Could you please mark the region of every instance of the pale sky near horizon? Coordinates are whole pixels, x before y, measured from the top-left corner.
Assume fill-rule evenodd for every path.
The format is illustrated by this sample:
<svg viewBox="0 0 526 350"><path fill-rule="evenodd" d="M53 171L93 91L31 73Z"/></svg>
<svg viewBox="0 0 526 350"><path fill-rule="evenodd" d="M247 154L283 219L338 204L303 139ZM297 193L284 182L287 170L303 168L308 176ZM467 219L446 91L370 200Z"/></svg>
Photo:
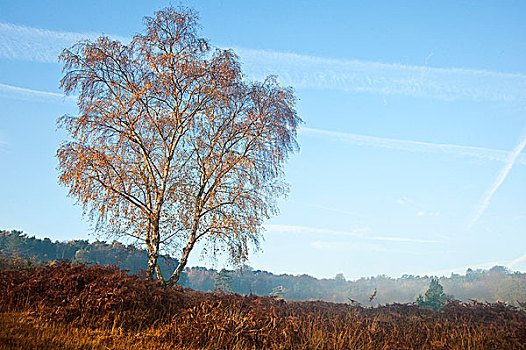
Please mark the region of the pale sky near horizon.
<svg viewBox="0 0 526 350"><path fill-rule="evenodd" d="M291 189L289 196L280 201L280 214L267 222L263 250L251 256L249 264L257 269L330 278L341 272L349 279L384 274L388 276L463 273L468 268L487 268L497 264L526 272L526 40L525 1L259 1L191 1L183 2L200 13L201 33L215 46L234 49L239 55L248 78L260 79L269 74L277 74L282 84L294 86L298 100L298 113L305 122L299 133L300 152L292 156L285 169ZM59 240L94 238L80 209L57 183L55 150L66 135L56 128L56 119L65 113L76 113L75 97L64 97L58 87L62 69L56 58L62 49L81 39L105 34L124 41L143 29L142 18L171 4L167 1L4 1L0 2L0 206L0 229L19 229L31 235ZM193 252L191 264L222 267L222 263L199 259L199 252Z"/></svg>

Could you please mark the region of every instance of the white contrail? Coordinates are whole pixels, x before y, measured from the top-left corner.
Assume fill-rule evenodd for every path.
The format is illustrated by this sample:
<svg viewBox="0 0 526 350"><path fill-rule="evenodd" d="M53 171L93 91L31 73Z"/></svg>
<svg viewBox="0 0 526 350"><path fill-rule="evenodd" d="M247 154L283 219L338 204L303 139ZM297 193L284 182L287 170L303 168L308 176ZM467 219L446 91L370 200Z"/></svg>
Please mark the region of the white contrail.
<svg viewBox="0 0 526 350"><path fill-rule="evenodd" d="M333 59L281 52L235 48L235 52L240 55L246 72L250 79L260 79L270 74L277 74L282 83L300 88L335 89L356 92L367 92L385 95L398 95L449 100L457 99L526 102L526 75L457 68L433 68L426 66L417 66L354 60ZM0 58L56 63L62 49L70 46L79 40L96 38L99 34L54 31L0 22ZM110 35L110 37L128 43L129 38Z"/></svg>
<svg viewBox="0 0 526 350"><path fill-rule="evenodd" d="M328 235L343 236L355 237L359 238L363 237L364 232L368 232L368 228L361 228L355 229L348 231L339 231L326 229L322 229L304 226L294 225L265 225L265 229L269 232L283 232L301 234L309 233L312 234Z"/></svg>
<svg viewBox="0 0 526 350"><path fill-rule="evenodd" d="M341 242L327 241L322 241L318 240L311 243L312 247L318 250L321 250L337 252L354 252L352 251L360 252L391 253L407 255L442 255L454 253L457 251L440 249L441 250L428 250L400 249L396 249L387 247L372 243Z"/></svg>
<svg viewBox="0 0 526 350"><path fill-rule="evenodd" d="M480 269L487 270L495 266L503 266L508 268L513 271L514 268L519 264L526 261L526 255L522 255L512 260L500 261L492 261L488 262L462 266L463 267L458 267L436 271L430 273L428 272L424 274L431 276L447 275L452 273L456 273L461 274L465 273L468 268L475 270Z"/></svg>
<svg viewBox="0 0 526 350"><path fill-rule="evenodd" d="M519 257L518 257L507 264L507 266L511 269L515 267L516 265L526 261L526 254Z"/></svg>
<svg viewBox="0 0 526 350"><path fill-rule="evenodd" d="M504 162L509 162L509 152L507 151L478 147L444 144L440 144L416 141L378 137L341 132L330 131L304 127L300 129L300 133L304 133L312 136L314 135L336 139L340 141L357 145L383 148L410 152L429 153L443 153L456 156L469 157ZM517 155L517 162L521 164L526 164L526 155Z"/></svg>
<svg viewBox="0 0 526 350"><path fill-rule="evenodd" d="M7 145L8 145L7 141L3 138L1 134L0 135L0 152L6 152L7 150Z"/></svg>
<svg viewBox="0 0 526 350"><path fill-rule="evenodd" d="M72 95L68 96L60 93L49 92L30 89L9 85L0 83L0 96L2 97L14 99L35 101L57 103L61 103L66 102L71 103L75 103L77 96Z"/></svg>
<svg viewBox="0 0 526 350"><path fill-rule="evenodd" d="M294 225L266 225L265 228L268 232L280 233L284 232L288 233L305 234L312 234L325 236L329 235L333 236L352 237L366 240L375 241L410 243L433 244L440 244L445 242L437 240L418 239L402 237L372 236L365 234L370 230L367 228L357 228L350 231L339 231L327 229L322 229L304 226Z"/></svg>
<svg viewBox="0 0 526 350"><path fill-rule="evenodd" d="M313 136L329 137L344 142L361 146L374 147L410 152L429 153L443 153L455 156L468 157L504 162L508 162L510 152L506 151L486 148L445 144L440 144L417 141L387 138L331 131L304 127L300 129L300 133ZM0 97L35 101L59 103L76 103L77 96L72 95L66 96L60 93L42 91L14 86L0 83ZM526 155L521 154L517 158L516 162L520 164L526 164Z"/></svg>
<svg viewBox="0 0 526 350"><path fill-rule="evenodd" d="M7 23L0 23L0 58L32 61L37 62L54 63L58 63L58 57L62 50L71 46L75 43L81 40L92 39L99 37L102 33L83 33L55 31ZM124 41L128 40L118 36L112 35L112 38Z"/></svg>
<svg viewBox="0 0 526 350"><path fill-rule="evenodd" d="M486 192L475 213L472 219L468 225L467 228L469 231L478 220L487 208L493 195L502 184L516 161L522 151L526 145L526 133L521 141L509 155L507 162L498 175L493 183Z"/></svg>
<svg viewBox="0 0 526 350"><path fill-rule="evenodd" d="M385 95L398 95L429 98L444 100L463 100L521 102L526 101L526 74L509 74L489 71L457 68L433 68L426 66L418 66L355 60L332 59L287 53L270 51L235 48L235 52L239 54L250 78L260 79L270 74L278 75L282 83L298 88L336 89L355 92L367 92Z"/></svg>

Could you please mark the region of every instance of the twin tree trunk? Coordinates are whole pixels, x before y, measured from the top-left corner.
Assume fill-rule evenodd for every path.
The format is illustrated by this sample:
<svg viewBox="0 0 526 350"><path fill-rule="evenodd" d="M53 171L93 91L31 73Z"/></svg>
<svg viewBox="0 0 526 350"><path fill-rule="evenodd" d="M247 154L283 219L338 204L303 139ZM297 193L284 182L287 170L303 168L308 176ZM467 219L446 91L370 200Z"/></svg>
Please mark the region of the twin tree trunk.
<svg viewBox="0 0 526 350"><path fill-rule="evenodd" d="M188 261L188 258L196 242L196 234L198 226L198 219L196 218L192 227L190 237L186 245L183 249L179 263L173 273L167 281L162 275L160 267L158 263L160 242L160 228L157 219L151 227L151 230L146 240L148 251L147 278L150 279L154 279L154 275L157 274L157 279L161 280L165 286L172 286L176 284L180 278L182 272Z"/></svg>
<svg viewBox="0 0 526 350"><path fill-rule="evenodd" d="M157 238L153 238L150 243L149 248L147 270L147 279L153 279L155 274L157 274L157 279L161 280L165 285L169 286L173 286L179 281L180 275L187 263L189 255L195 244L195 234L191 237L187 244L183 249L182 255L177 267L170 278L168 280L164 280L161 271L160 267L158 263L159 253L159 244L158 233Z"/></svg>

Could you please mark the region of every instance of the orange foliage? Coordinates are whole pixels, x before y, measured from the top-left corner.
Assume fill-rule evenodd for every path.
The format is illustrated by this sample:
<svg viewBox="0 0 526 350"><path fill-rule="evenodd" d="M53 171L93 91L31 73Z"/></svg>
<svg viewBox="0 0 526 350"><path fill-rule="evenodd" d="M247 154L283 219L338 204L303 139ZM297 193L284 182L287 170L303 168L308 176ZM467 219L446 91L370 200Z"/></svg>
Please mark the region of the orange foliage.
<svg viewBox="0 0 526 350"><path fill-rule="evenodd" d="M276 198L286 193L287 187L283 180L282 164L296 147L296 128L301 121L295 112L295 98L291 89L281 87L273 76L262 82L243 82L238 56L228 50L212 50L207 41L196 36L197 16L190 10L169 8L158 12L154 18L146 18L146 32L134 37L128 46L104 36L92 41L80 42L63 52L64 74L61 85L67 94L79 90L79 116L62 116L58 124L69 132L71 140L62 144L58 151L60 182L70 188L69 193L83 205L86 214L97 221L97 227L113 234L130 236L146 244L149 253L148 274L151 279L156 269L158 277L162 279L157 263L160 250L172 248L182 252L180 263L167 284L175 284L186 263L190 252L199 240L205 240L211 253L227 251L233 262L245 262L251 242L257 249L262 221L277 211Z"/></svg>

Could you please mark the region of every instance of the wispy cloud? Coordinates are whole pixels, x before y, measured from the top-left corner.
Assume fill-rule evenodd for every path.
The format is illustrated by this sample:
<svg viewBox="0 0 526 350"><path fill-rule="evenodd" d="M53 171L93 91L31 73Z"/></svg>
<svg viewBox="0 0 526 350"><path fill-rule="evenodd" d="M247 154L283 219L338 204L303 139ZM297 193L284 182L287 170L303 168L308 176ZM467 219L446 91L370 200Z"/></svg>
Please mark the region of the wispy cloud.
<svg viewBox="0 0 526 350"><path fill-rule="evenodd" d="M518 257L507 264L507 266L511 269L515 267L516 266L521 263L526 262L526 254L519 257Z"/></svg>
<svg viewBox="0 0 526 350"><path fill-rule="evenodd" d="M488 189L484 195L474 215L468 225L467 229L470 230L473 226L476 223L487 208L492 198L495 193L505 180L511 169L517 160L519 156L522 151L526 146L526 133L519 143L512 152L509 153L505 166L500 171L492 185Z"/></svg>
<svg viewBox="0 0 526 350"><path fill-rule="evenodd" d="M333 59L280 52L234 48L242 58L249 75L259 79L269 74L277 74L282 82L298 88L311 88L334 89L356 92L367 92L385 95L398 95L446 100L465 100L514 101L526 102L526 75L458 68L433 68L426 66L406 65L356 60Z"/></svg>
<svg viewBox="0 0 526 350"><path fill-rule="evenodd" d="M408 255L435 255L439 254L442 255L454 253L456 252L452 250L425 250L395 249L372 243L354 242L339 242L318 240L311 243L312 247L318 250L343 253L346 252L367 252L392 253Z"/></svg>
<svg viewBox="0 0 526 350"><path fill-rule="evenodd" d="M414 206L414 201L409 198L405 197L403 197L398 199L397 198L396 203L399 205L403 207L409 208L413 208Z"/></svg>
<svg viewBox="0 0 526 350"><path fill-rule="evenodd" d="M352 229L348 231L339 231L326 229L322 229L304 226L296 225L264 225L267 232L289 233L302 234L307 234L330 235L338 236L357 237L362 238L366 232L371 230L367 227L360 227Z"/></svg>
<svg viewBox="0 0 526 350"><path fill-rule="evenodd" d="M7 148L8 144L7 142L0 133L0 152L7 152Z"/></svg>
<svg viewBox="0 0 526 350"><path fill-rule="evenodd" d="M451 273L464 274L469 268L474 270L479 269L483 269L487 270L495 266L503 266L508 268L513 271L520 264L526 261L526 254L516 258L512 260L498 261L493 261L475 264L466 265L464 266L447 269L440 270L425 274L433 276L441 276L451 274ZM523 272L526 265L525 264L522 268Z"/></svg>
<svg viewBox="0 0 526 350"><path fill-rule="evenodd" d="M427 153L442 153L460 157L469 157L509 163L510 157L509 151L500 150L478 147L432 143L417 141L388 138L331 131L304 127L299 131L305 135L326 137L338 140L344 142L360 146L373 147L410 152ZM64 94L37 90L14 86L0 83L0 96L7 98L25 100L60 103L66 102L71 103L75 103L77 96L74 95L66 96ZM514 162L520 164L526 164L526 156L519 151Z"/></svg>
<svg viewBox="0 0 526 350"><path fill-rule="evenodd" d="M499 150L480 147L465 146L448 144L443 144L379 137L332 131L303 127L300 132L307 135L325 137L360 146L376 147L380 148L411 152L428 153L442 153L462 157L469 157L504 162L509 162L509 151ZM526 164L526 155L517 154L517 162L521 164Z"/></svg>
<svg viewBox="0 0 526 350"><path fill-rule="evenodd" d="M380 236L370 235L370 228L366 227L360 227L347 231L342 231L326 229L322 229L297 225L265 225L267 232L280 233L311 234L321 236L329 236L350 237L373 241L392 242L409 243L432 244L441 244L445 242L439 240L419 239L403 237Z"/></svg>
<svg viewBox="0 0 526 350"><path fill-rule="evenodd" d="M358 213L340 209L339 208L335 208L322 205L312 205L301 203L296 203L302 205L309 208L318 209L325 211L334 213L339 214L350 217L359 218L361 215Z"/></svg>
<svg viewBox="0 0 526 350"><path fill-rule="evenodd" d="M69 96L65 96L64 94L51 92L42 91L24 88L0 83L0 96L6 98L35 101L57 103L65 103L63 102L74 103L78 97L73 95Z"/></svg>
<svg viewBox="0 0 526 350"><path fill-rule="evenodd" d="M445 242L439 240L417 239L411 238L397 237L375 236L371 237L369 237L369 239L378 241L395 242L415 243L432 244L441 244Z"/></svg>
<svg viewBox="0 0 526 350"><path fill-rule="evenodd" d="M0 23L0 58L50 63L57 63L59 55L63 49L69 47L78 41L88 39L95 39L103 33L85 33L71 32L55 31L7 23ZM112 38L127 42L127 38L112 35Z"/></svg>
<svg viewBox="0 0 526 350"><path fill-rule="evenodd" d="M354 60L334 59L271 51L234 48L242 59L245 70L250 78L260 79L269 74L279 75L281 83L299 88L334 89L355 92L366 92L387 95L398 95L449 100L464 99L471 100L510 101L526 102L526 75L457 68L432 68L425 65L421 66ZM84 33L55 31L0 22L0 58L46 62L57 62L57 57L64 47L68 47L79 40L96 38L100 33ZM125 42L130 39L110 34L111 37Z"/></svg>
<svg viewBox="0 0 526 350"><path fill-rule="evenodd" d="M436 211L430 211L424 210L422 205L417 203L413 200L409 198L405 197L403 197L396 200L396 203L401 206L405 208L407 208L415 212L415 213L418 217L429 216L436 217L440 216L440 212Z"/></svg>

